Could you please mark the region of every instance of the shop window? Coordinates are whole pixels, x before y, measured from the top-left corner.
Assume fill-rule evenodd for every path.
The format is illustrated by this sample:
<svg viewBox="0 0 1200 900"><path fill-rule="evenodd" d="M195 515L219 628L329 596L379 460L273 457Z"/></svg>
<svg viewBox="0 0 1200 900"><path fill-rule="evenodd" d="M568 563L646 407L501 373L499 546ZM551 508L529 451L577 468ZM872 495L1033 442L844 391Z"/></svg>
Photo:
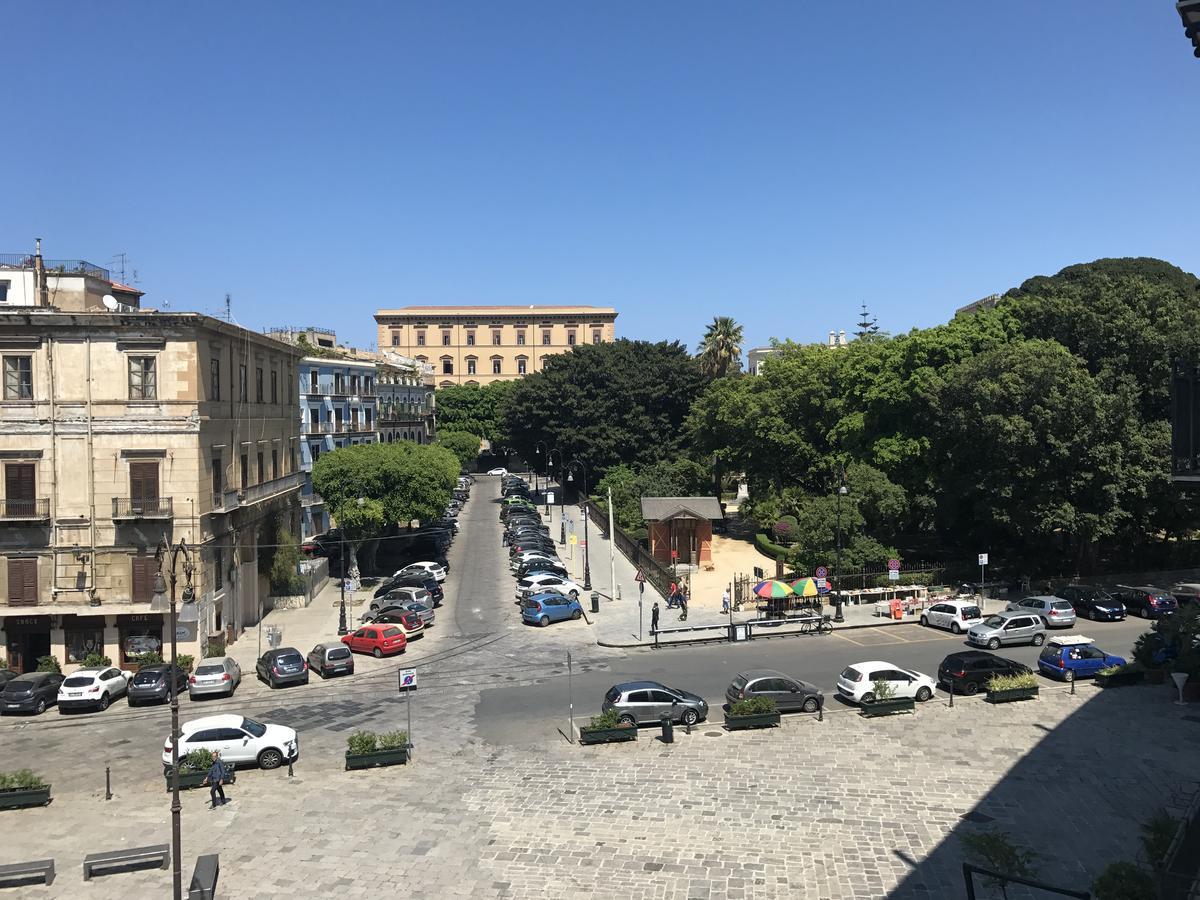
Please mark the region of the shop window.
<svg viewBox="0 0 1200 900"><path fill-rule="evenodd" d="M163 647L163 628L160 620L155 622L156 617L145 615L130 615L124 623L118 616L120 664L125 665L135 662L137 657L144 653L152 652L161 654Z"/></svg>
<svg viewBox="0 0 1200 900"><path fill-rule="evenodd" d="M70 617L76 620L64 625L64 638L68 663L81 664L90 653L102 654L104 650L104 617Z"/></svg>

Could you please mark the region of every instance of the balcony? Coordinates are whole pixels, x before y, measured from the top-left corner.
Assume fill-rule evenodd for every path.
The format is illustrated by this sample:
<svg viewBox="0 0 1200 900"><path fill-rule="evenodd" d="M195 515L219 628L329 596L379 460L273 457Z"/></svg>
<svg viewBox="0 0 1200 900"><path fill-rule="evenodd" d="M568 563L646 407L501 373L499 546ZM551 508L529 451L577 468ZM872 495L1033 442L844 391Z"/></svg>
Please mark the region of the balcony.
<svg viewBox="0 0 1200 900"><path fill-rule="evenodd" d="M43 522L49 520L49 499L44 497L39 499L8 499L0 500L0 521L7 522Z"/></svg>
<svg viewBox="0 0 1200 900"><path fill-rule="evenodd" d="M213 512L226 513L238 508L252 505L299 488L303 485L308 473L299 471L272 480L248 487L241 491L231 490L213 494Z"/></svg>
<svg viewBox="0 0 1200 900"><path fill-rule="evenodd" d="M310 422L302 424L302 433L307 435L320 434L331 434L335 432L334 422L320 422L314 423Z"/></svg>
<svg viewBox="0 0 1200 900"><path fill-rule="evenodd" d="M161 519L173 519L173 497L163 497L151 499L135 498L123 498L113 497L112 502L112 520L119 521Z"/></svg>
<svg viewBox="0 0 1200 900"><path fill-rule="evenodd" d="M301 495L301 507L324 506L325 502L322 496L314 492L313 493Z"/></svg>

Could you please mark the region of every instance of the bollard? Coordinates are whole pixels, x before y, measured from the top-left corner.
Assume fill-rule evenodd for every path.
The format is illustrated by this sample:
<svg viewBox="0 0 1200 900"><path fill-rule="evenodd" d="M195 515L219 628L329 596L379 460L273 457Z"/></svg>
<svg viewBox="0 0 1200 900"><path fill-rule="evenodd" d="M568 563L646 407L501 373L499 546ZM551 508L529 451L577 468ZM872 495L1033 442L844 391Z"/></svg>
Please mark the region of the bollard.
<svg viewBox="0 0 1200 900"><path fill-rule="evenodd" d="M954 708L955 684L952 679L950 682L950 697L949 708Z"/></svg>
<svg viewBox="0 0 1200 900"><path fill-rule="evenodd" d="M591 607L591 611L594 615L599 612L599 593L594 591L590 594Z"/></svg>
<svg viewBox="0 0 1200 900"><path fill-rule="evenodd" d="M669 713L663 713L660 717L662 733L661 736L663 742L668 744L673 742L673 724Z"/></svg>
<svg viewBox="0 0 1200 900"><path fill-rule="evenodd" d="M1075 686L1075 679L1073 676L1070 682L1070 693L1073 697L1076 693Z"/></svg>
<svg viewBox="0 0 1200 900"><path fill-rule="evenodd" d="M108 801L112 799L111 786L110 767L106 765L105 776L106 783L105 796L105 800Z"/></svg>
<svg viewBox="0 0 1200 900"><path fill-rule="evenodd" d="M288 776L289 778L293 777L293 764L292 760L289 760L288 765Z"/></svg>
<svg viewBox="0 0 1200 900"><path fill-rule="evenodd" d="M823 704L818 706L818 722L823 722Z"/></svg>
<svg viewBox="0 0 1200 900"><path fill-rule="evenodd" d="M689 721L685 721L685 733L690 736L692 732L692 723Z"/></svg>

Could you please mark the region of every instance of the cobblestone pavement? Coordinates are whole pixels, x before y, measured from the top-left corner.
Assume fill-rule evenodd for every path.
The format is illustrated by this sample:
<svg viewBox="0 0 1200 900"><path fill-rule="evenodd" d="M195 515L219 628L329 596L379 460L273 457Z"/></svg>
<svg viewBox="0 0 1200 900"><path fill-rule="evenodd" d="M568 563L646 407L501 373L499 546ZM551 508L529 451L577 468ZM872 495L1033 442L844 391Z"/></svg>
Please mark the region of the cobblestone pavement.
<svg viewBox="0 0 1200 900"><path fill-rule="evenodd" d="M439 728L415 735L416 757L408 767L344 773L336 753L307 754L290 780L284 772L244 771L230 790L231 804L208 811L206 791L184 794L184 887L197 853L221 853L221 895L235 897L379 896L394 893L418 897L853 898L962 896L956 833L973 809L1045 855L1041 873L1056 883L1081 887L1109 860L1132 857L1138 821L1166 802L1185 802L1195 779L1192 749L1200 731L1160 687L1103 691L1088 686L1077 694L1045 689L1039 701L993 706L977 699L922 706L916 714L869 720L834 704L824 719L788 717L780 729L731 733L709 722L667 746L644 728L636 743L583 748L553 739L533 749L490 747L477 738L470 721L478 690L444 691L436 699ZM169 891L169 872L118 873L83 884L78 872L84 852L167 841L170 801L160 781L140 783L106 803L101 794L67 794L47 808L4 813L6 861L56 856L60 874L54 886L21 888L21 897L162 897ZM1087 827L1062 827L1083 815Z"/></svg>

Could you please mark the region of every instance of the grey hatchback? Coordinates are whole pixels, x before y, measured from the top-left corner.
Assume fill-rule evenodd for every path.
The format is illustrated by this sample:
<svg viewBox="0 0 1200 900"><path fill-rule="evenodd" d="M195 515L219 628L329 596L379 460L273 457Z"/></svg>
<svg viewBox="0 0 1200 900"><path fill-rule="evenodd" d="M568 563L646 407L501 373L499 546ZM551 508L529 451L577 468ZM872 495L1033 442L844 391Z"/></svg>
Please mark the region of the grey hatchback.
<svg viewBox="0 0 1200 900"><path fill-rule="evenodd" d="M731 705L739 700L765 697L774 701L778 710L782 712L791 711L816 712L823 706L824 698L818 687L774 670L760 669L739 673L727 688L726 698Z"/></svg>
<svg viewBox="0 0 1200 900"><path fill-rule="evenodd" d="M970 628L967 637L970 644L996 649L1005 644L1031 644L1039 647L1045 640L1046 627L1034 610L1017 609L1004 611L989 616L982 622Z"/></svg>
<svg viewBox="0 0 1200 900"><path fill-rule="evenodd" d="M308 654L308 667L325 678L340 674L352 675L354 671L354 660L350 648L340 642L335 644L317 644Z"/></svg>
<svg viewBox="0 0 1200 900"><path fill-rule="evenodd" d="M611 709L617 711L622 722L634 724L658 723L663 714L669 714L672 721L690 725L707 717L708 705L704 699L693 693L671 688L655 681L635 681L615 685L606 692L602 710L606 711Z"/></svg>
<svg viewBox="0 0 1200 900"><path fill-rule="evenodd" d="M1076 612L1069 602L1058 597L1049 595L1029 596L1019 600L1008 602L1006 610L1024 611L1037 615L1046 627L1062 627L1069 628L1074 626L1076 622Z"/></svg>

